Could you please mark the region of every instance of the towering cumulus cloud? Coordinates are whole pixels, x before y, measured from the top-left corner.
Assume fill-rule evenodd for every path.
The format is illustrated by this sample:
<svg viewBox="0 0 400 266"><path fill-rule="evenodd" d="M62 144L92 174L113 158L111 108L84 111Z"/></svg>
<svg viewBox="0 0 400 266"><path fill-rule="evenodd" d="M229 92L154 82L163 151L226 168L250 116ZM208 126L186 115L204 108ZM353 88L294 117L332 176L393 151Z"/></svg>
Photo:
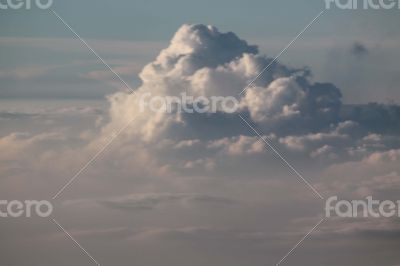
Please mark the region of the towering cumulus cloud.
<svg viewBox="0 0 400 266"><path fill-rule="evenodd" d="M397 129L390 122L399 117L399 108L395 106L374 105L358 106L346 106L342 104L340 90L330 83L313 83L310 70L291 68L258 53L258 48L239 38L232 32L222 33L212 26L198 25L183 25L175 34L167 48L161 51L156 59L143 68L140 74L142 85L132 94L118 93L109 97L111 105L110 114L110 122L104 129L104 134L122 127L136 116L135 120L124 135L126 143L140 147L149 152L155 149L182 150L196 150L197 157L192 155L191 161L185 161L181 164L188 167L201 163L212 167L213 163L212 154L224 153L233 154L247 154L262 153L254 133L243 125L238 115L245 117L284 149L304 153L309 157L346 158L353 156L365 156L377 150L385 150L390 143L391 148L397 148L397 137L389 134ZM178 96L184 92L194 97L235 96L240 104L235 114L222 111L215 113L196 113L192 114L177 112L172 113L156 112L140 108L140 101L145 94L155 96ZM246 90L241 94L242 90L268 65L266 71ZM380 120L380 127L376 128L371 123ZM163 152L157 150L157 155Z"/></svg>

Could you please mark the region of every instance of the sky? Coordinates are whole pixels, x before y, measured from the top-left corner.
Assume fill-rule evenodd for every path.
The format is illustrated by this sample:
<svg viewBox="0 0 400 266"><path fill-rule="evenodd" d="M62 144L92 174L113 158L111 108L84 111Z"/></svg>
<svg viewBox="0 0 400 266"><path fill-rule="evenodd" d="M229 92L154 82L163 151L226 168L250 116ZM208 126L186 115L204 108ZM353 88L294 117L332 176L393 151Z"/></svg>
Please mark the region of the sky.
<svg viewBox="0 0 400 266"><path fill-rule="evenodd" d="M327 9L323 0L215 1L138 1L54 1L51 9L0 10L0 190L1 200L48 200L55 206L51 217L0 218L0 244L3 263L7 265L161 265L165 266L314 265L399 266L398 250L400 230L398 218L326 218L324 209L327 199L332 196L350 200L369 197L397 202L400 189L400 95L399 10L357 10ZM215 112L193 113L143 110L142 99L147 95L162 97L179 96L183 92L196 97L236 97L238 104L233 113L222 107Z"/></svg>
<svg viewBox="0 0 400 266"><path fill-rule="evenodd" d="M304 1L252 1L247 5L243 5L241 1L171 1L167 2L155 1L120 1L116 3L100 0L98 1L70 1L66 2L56 1L52 7L109 62L125 69L124 78L133 84L141 84L136 77L141 68L154 57L168 42L176 30L184 23L197 23L214 25L223 31L233 31L250 43L257 44L265 55L273 57L294 38L300 30L326 6L323 0ZM282 61L291 65L313 67L315 79L332 81L343 89L346 102L398 101L399 97L396 93L398 61L398 41L399 35L397 10L345 10L331 9L316 24L281 57ZM98 61L53 14L36 8L31 10L10 10L3 12L0 19L2 26L0 32L2 89L1 96L7 98L100 98L119 89L105 86L103 81L96 84L92 71L106 70ZM368 57L354 57L349 54L353 45L359 42L369 50ZM30 72L18 78L18 70ZM77 83L70 87L71 80ZM350 68L353 73L349 75Z"/></svg>

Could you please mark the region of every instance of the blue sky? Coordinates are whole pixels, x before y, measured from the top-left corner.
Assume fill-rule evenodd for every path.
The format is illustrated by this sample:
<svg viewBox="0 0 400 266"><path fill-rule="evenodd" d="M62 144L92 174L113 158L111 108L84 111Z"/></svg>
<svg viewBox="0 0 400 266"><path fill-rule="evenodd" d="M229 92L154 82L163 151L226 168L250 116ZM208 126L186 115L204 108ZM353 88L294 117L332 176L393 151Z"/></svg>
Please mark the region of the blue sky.
<svg viewBox="0 0 400 266"><path fill-rule="evenodd" d="M234 31L244 38L264 38L291 37L299 31L299 26L306 25L308 21L325 8L324 1L317 0L281 1L276 0L262 1L247 1L245 5L242 1L174 1L163 2L154 0L148 1L122 1L114 2L102 0L96 1L81 1L73 0L68 2L56 1L53 7L77 28L82 35L88 38L138 40L168 40L178 27L184 23L197 23L210 24L226 30ZM388 37L399 32L395 24L397 17L396 11L367 11L363 10L353 11L331 10L328 15L315 26L308 36L329 36L333 35L350 37L369 36ZM60 30L53 17L46 12L32 10L28 12L22 10L2 14L1 36L69 37L69 33ZM372 32L373 28L380 30Z"/></svg>

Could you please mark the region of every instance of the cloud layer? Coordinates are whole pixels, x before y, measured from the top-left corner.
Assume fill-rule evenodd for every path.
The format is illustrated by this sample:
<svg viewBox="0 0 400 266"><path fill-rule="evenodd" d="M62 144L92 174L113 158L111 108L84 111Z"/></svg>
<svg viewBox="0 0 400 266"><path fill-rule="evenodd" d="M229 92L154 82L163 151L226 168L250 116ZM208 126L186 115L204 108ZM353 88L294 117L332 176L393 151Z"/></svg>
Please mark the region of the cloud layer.
<svg viewBox="0 0 400 266"><path fill-rule="evenodd" d="M87 108L88 102L76 107L30 111L0 109L0 121L12 126L1 128L0 148L5 151L0 157L0 169L5 175L0 187L3 197L13 197L17 194L29 198L50 196L64 184L123 128L134 118L137 118L61 195L64 204L56 204L57 217L68 226L68 230L88 247L103 262L115 265L134 261L142 265L188 265L195 260L205 265L240 265L263 264L267 261L277 262L319 219L322 209L315 197L290 171L240 118L244 117L286 157L325 196L337 195L348 198L360 198L366 195L396 199L400 190L399 175L400 171L399 106L374 103L366 105L345 105L340 90L333 83L313 82L311 69L295 69L275 61L243 94L239 94L273 59L258 53L257 47L249 44L232 33L221 33L215 27L202 25L183 25L176 33L168 46L140 72L141 85L131 94L120 92L109 96L109 107ZM368 250L375 251L375 260L364 260L356 265L375 265L382 257L393 265L397 258L393 254L389 259L386 253L397 254L398 241L389 234L398 235L398 225L395 221L369 220L337 221L333 219L314 232L312 241L306 242L298 252L299 265L312 265L308 259L312 253L314 265L337 265L355 252L361 256ZM140 112L139 97L149 92L155 96L176 96L183 92L195 96L235 96L241 104L234 114L225 112L197 114ZM47 248L54 248L54 243L65 243L57 228L34 230L28 235L14 223L10 223L4 237L17 250L28 241L47 244ZM345 256L328 262L325 255L332 255L332 250ZM386 241L383 249L373 241L363 241L366 236L374 240ZM14 124L25 122L24 134ZM99 72L93 75L100 79L104 76ZM175 256L177 249L184 257ZM359 244L357 249L347 247ZM81 256L72 261L81 261Z"/></svg>

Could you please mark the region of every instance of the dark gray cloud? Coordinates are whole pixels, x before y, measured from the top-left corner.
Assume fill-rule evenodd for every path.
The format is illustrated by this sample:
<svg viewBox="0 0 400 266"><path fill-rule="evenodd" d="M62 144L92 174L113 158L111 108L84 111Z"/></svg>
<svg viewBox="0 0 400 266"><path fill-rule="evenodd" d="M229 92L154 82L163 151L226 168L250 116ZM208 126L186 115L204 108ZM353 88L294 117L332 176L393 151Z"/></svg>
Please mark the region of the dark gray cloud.
<svg viewBox="0 0 400 266"><path fill-rule="evenodd" d="M369 51L367 47L363 44L359 42L355 42L350 49L350 53L355 56L360 58L368 55L369 53Z"/></svg>
<svg viewBox="0 0 400 266"><path fill-rule="evenodd" d="M341 113L341 120L349 120L357 122L368 131L381 134L394 135L398 135L400 132L400 126L398 122L400 118L400 105L388 105L377 103L372 103L364 105L348 105L342 108Z"/></svg>

